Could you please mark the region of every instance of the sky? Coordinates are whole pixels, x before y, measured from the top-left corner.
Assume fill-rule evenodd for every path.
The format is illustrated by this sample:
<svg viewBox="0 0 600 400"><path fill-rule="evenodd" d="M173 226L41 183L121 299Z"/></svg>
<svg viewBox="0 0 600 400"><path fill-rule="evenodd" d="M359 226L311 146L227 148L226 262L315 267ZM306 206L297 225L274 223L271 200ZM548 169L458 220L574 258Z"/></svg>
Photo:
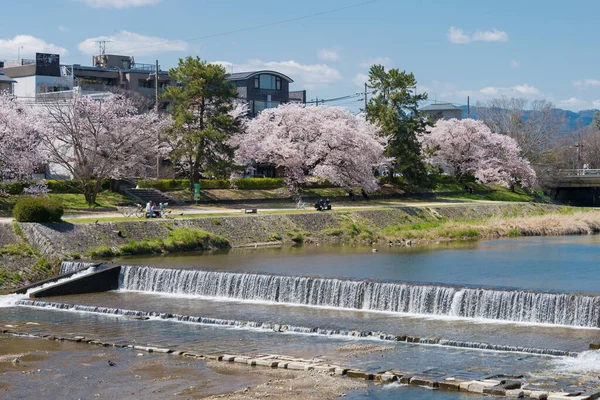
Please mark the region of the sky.
<svg viewBox="0 0 600 400"><path fill-rule="evenodd" d="M357 93L362 93L370 65L377 64L414 73L418 83L417 92L428 92L430 101L466 104L468 95L472 105L503 96L551 100L557 107L575 111L600 108L600 55L598 48L600 2L589 0L558 1L554 0L485 1L479 0L295 0L53 0L5 0L0 5L0 59L35 58L35 52L59 53L63 64L91 65L92 55L99 53L97 41L106 40L106 54L133 55L137 63L153 63L158 60L162 70L176 66L179 59L190 55L225 66L229 72L269 69L281 72L293 79L292 90L306 89L308 100L342 98L324 103L346 107L357 112L364 102Z"/></svg>

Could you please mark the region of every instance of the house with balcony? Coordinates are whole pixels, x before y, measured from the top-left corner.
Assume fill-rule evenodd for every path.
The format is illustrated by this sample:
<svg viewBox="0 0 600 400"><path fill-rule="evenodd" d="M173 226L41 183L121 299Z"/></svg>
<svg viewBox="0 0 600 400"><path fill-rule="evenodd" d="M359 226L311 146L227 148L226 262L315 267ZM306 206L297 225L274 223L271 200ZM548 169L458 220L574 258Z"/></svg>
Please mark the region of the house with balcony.
<svg viewBox="0 0 600 400"><path fill-rule="evenodd" d="M306 90L290 91L289 87L293 80L287 76L279 72L268 70L235 73L228 75L228 80L237 87L239 99L248 103L250 115L255 116L259 114L262 110L269 108L274 108L284 103L295 102L306 103Z"/></svg>
<svg viewBox="0 0 600 400"><path fill-rule="evenodd" d="M98 93L114 91L118 89L132 91L154 100L155 96L155 74L156 66L152 64L144 64L136 63L133 57L116 55L100 55L92 57L92 66L72 65L61 65L59 55L53 54L37 53L35 60L23 59L12 61L5 61L3 71L6 76L14 82L14 93L17 97L35 99L45 93L70 91L77 87L82 93ZM159 66L158 77L159 93L168 85L175 84L166 71L161 71Z"/></svg>

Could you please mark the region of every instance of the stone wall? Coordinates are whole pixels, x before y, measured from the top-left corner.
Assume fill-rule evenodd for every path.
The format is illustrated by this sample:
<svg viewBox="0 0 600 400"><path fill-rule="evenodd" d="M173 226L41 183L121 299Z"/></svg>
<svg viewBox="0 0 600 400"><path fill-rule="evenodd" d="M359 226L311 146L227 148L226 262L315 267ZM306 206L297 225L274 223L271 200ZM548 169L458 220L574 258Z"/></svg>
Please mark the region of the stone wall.
<svg viewBox="0 0 600 400"><path fill-rule="evenodd" d="M355 222L361 223L373 229L381 229L391 225L405 224L425 218L441 217L452 219L463 219L486 218L494 216L506 216L538 214L544 210L552 211L555 207L533 204L524 203L517 204L422 207L403 207L379 209L369 209L347 212L315 212L261 215L262 214L219 217L209 216L195 219L143 220L135 220L119 222L105 222L85 224L71 224L67 223L53 224L19 223L21 230L29 242L48 258L61 258L76 255L83 255L90 250L102 246L115 247L129 242L160 238L166 238L170 230L185 227L201 229L227 238L233 247L271 241L276 237L289 238L293 234L303 234L322 239L321 233L325 229L343 228L345 224Z"/></svg>

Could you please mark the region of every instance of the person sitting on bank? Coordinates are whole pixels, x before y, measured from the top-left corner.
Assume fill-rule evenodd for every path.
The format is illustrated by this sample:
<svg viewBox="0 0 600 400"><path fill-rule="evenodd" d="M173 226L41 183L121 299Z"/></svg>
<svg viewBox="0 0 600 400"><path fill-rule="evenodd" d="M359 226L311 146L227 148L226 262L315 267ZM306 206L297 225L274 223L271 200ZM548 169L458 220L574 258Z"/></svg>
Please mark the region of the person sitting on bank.
<svg viewBox="0 0 600 400"><path fill-rule="evenodd" d="M155 218L159 218L160 216L160 212L158 208L157 208L155 203L153 202L152 201L151 209L152 217Z"/></svg>
<svg viewBox="0 0 600 400"><path fill-rule="evenodd" d="M363 197L365 200L369 200L369 196L368 195L364 189L363 187L361 190L361 193Z"/></svg>
<svg viewBox="0 0 600 400"><path fill-rule="evenodd" d="M151 218L152 216L152 202L150 201L148 201L146 205L145 212L146 218Z"/></svg>

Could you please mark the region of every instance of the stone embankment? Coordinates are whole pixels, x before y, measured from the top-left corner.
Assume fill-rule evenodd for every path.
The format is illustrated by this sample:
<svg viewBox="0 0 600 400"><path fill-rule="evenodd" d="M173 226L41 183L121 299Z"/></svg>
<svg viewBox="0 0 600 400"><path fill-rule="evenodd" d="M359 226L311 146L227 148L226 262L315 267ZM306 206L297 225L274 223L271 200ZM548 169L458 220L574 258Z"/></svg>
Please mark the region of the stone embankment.
<svg viewBox="0 0 600 400"><path fill-rule="evenodd" d="M201 354L196 351L179 350L168 348L120 343L112 343L77 335L62 337L54 335L34 334L19 332L9 329L1 329L0 333L10 335L23 335L36 336L50 340L75 342L107 347L129 348L136 351L169 355L174 355L204 360L234 363L251 367L273 368L335 375L365 381L372 381L379 384L389 384L395 382L429 389L516 398L559 400L592 400L600 398L600 392L568 391L549 390L527 382L524 376L498 375L475 379L469 379L458 375L434 376L414 374L396 370L390 370L373 372L354 369L334 364L327 360L318 358L302 358L279 355L245 354Z"/></svg>
<svg viewBox="0 0 600 400"><path fill-rule="evenodd" d="M71 224L67 223L51 224L19 223L19 226L27 240L36 246L41 253L50 257L84 256L90 250L101 246L116 247L130 242L166 238L169 232L178 228L195 228L225 237L235 247L262 242L289 241L296 235L310 236L320 240L338 240L348 225L359 224L374 230L384 229L389 226L434 220L470 220L509 216L526 216L558 211L558 207L525 203L519 204L489 204L461 206L415 207L398 207L382 209L371 209L343 212L309 212L303 213L227 216L223 217L205 217L194 219L139 220L82 224Z"/></svg>
<svg viewBox="0 0 600 400"><path fill-rule="evenodd" d="M354 241L373 242L384 238L377 234L389 227L427 223L440 223L450 221L481 221L493 219L497 224L504 218L529 217L563 212L564 208L550 205L526 203L486 203L477 205L447 205L431 207L398 207L330 212L311 212L279 214L260 214L233 216L209 216L195 219L131 220L82 224L63 223L45 224L30 223L0 224L0 288L19 286L35 280L44 279L52 275L52 265L56 266L60 260L86 258L94 249L103 248L114 249L128 244L167 238L170 232L182 228L194 228L224 237L234 247L289 243L307 241ZM543 230L538 234L555 234L586 233L585 223L576 226L574 230L565 229L561 221L559 230ZM403 239L397 235L390 243L396 245L413 245L416 239Z"/></svg>

